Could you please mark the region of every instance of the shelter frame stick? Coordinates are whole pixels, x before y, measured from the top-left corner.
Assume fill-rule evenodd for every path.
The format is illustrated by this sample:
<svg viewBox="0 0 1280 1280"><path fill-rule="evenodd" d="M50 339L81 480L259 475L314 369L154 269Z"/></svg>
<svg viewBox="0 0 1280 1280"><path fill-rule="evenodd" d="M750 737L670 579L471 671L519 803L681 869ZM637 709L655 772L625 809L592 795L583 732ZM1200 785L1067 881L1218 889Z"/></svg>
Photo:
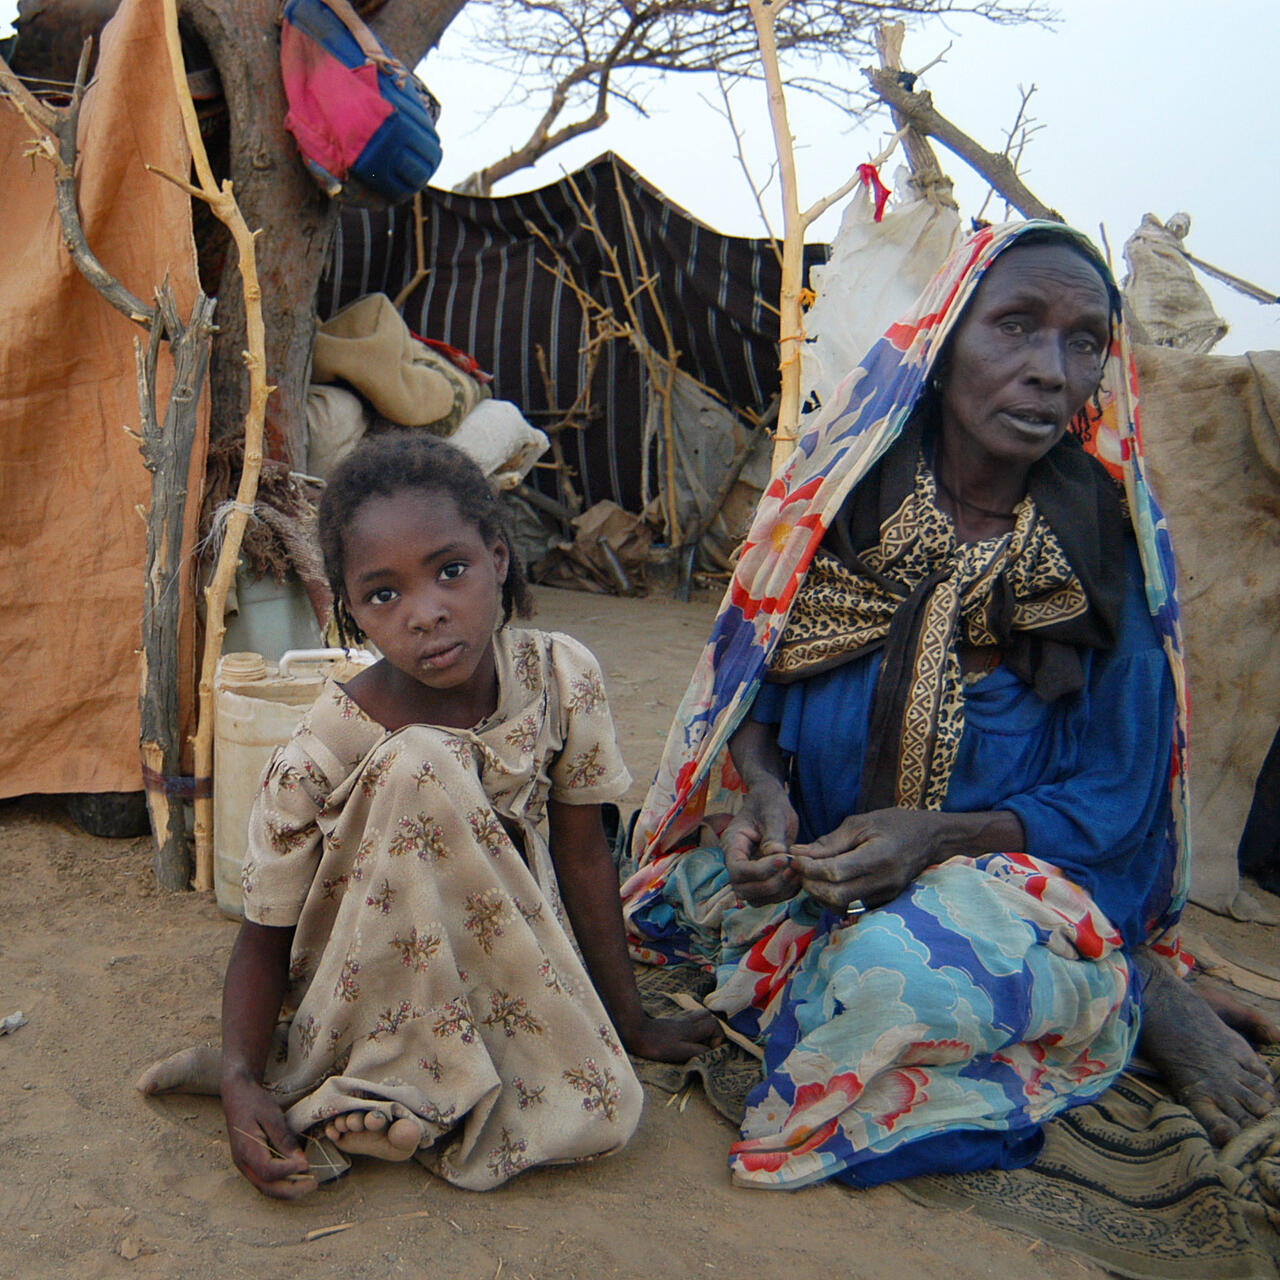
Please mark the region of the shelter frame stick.
<svg viewBox="0 0 1280 1280"><path fill-rule="evenodd" d="M214 574L205 591L206 611L204 645L198 689L199 722L193 742L196 778L211 778L213 758L214 676L225 632L224 615L226 597L235 573L243 535L256 494L261 467L266 402L273 389L266 382L265 331L255 249L256 232L250 231L235 199L230 179L218 186L212 173L187 83L178 30L176 0L163 0L166 41L185 131L199 183L198 188L171 175L164 175L192 195L207 202L215 216L228 227L236 247L246 312L247 351L243 354L249 371L250 392L244 430L244 457L236 498L227 523ZM195 889L205 892L213 888L213 796L197 794L195 801Z"/></svg>
<svg viewBox="0 0 1280 1280"><path fill-rule="evenodd" d="M776 149L783 208L783 230L779 308L779 403L772 468L776 472L797 439L801 405L801 349L804 338L803 301L802 297L804 237L807 228L833 204L849 193L860 180L857 171L841 186L803 211L800 207L793 138L788 117L775 28L777 17L788 5L790 0L747 0L756 33Z"/></svg>
<svg viewBox="0 0 1280 1280"><path fill-rule="evenodd" d="M900 111L891 107L891 118L901 134L903 147L911 173L911 185L921 196L929 195L935 203L946 207L957 208L951 181L944 173L928 140ZM904 71L901 58L905 34L905 22L882 22L876 27L875 42L882 68L897 76ZM911 75L913 80L946 57L944 52Z"/></svg>
<svg viewBox="0 0 1280 1280"><path fill-rule="evenodd" d="M666 350L665 359L656 362L656 368L651 368L651 373L662 375L659 390L661 400L665 486L669 545L676 549L682 544L677 509L677 492L675 472L674 415L673 399L679 352L676 348L668 319L660 303L637 232L630 202L623 188L619 171L614 168L615 185L632 249L636 256L641 281L659 322ZM639 317L637 312L633 319L638 328Z"/></svg>
<svg viewBox="0 0 1280 1280"><path fill-rule="evenodd" d="M1008 156L987 150L935 110L929 91L910 92L901 81L904 73L888 68L862 68L873 92L903 120L919 133L934 138L973 169L1023 216L1061 222L1062 216L1039 200L1022 181Z"/></svg>
<svg viewBox="0 0 1280 1280"><path fill-rule="evenodd" d="M421 192L416 192L412 202L412 214L414 222L415 269L413 275L395 297L393 305L398 312L402 311L404 303L416 287L431 272L425 261L424 224Z"/></svg>
<svg viewBox="0 0 1280 1280"><path fill-rule="evenodd" d="M185 807L168 782L181 772L180 709L180 611L185 592L180 589L187 568L182 561L182 545L191 461L197 431L200 394L207 371L215 300L198 293L186 326L179 321L174 301L166 283L158 295L158 318L147 355L147 369L154 374L160 331L168 336L175 374L163 421L158 423L153 400L143 412L142 449L145 464L154 476L148 521L140 713L140 744L148 806L156 844L152 866L160 886L174 891L189 888L192 868L187 845ZM197 795L208 778L197 770ZM136 343L141 364L141 342Z"/></svg>
<svg viewBox="0 0 1280 1280"><path fill-rule="evenodd" d="M670 390L674 382L675 368L679 353L674 348L670 328L656 298L630 215L630 208L619 182L617 188L623 211L627 219L629 243L636 251L641 282L630 290L616 248L605 234L592 208L571 175L566 180L587 225L610 266L601 273L617 282L627 320L625 325L617 322L618 335L627 337L640 356L663 401L664 446L667 456L663 503L666 519L668 544L674 547L680 542L675 507L673 442L670 438ZM667 356L660 355L646 336L636 302L640 293L646 293L654 304L667 347Z"/></svg>

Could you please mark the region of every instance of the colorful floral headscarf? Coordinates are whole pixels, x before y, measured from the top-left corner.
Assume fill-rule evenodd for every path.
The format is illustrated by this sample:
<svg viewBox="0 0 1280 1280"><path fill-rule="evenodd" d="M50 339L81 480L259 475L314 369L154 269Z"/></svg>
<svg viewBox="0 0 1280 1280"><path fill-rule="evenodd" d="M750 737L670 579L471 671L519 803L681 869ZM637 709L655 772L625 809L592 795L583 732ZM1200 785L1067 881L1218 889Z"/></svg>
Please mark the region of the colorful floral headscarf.
<svg viewBox="0 0 1280 1280"><path fill-rule="evenodd" d="M1028 232L1050 232L1081 247L1115 288L1102 258L1087 237L1056 222L1032 221L982 228L964 240L935 275L911 311L889 329L804 430L795 449L763 493L731 581L667 739L662 760L632 838L639 868L622 888L627 916L657 896L672 864L704 823L719 833L738 803L743 789L726 746L751 705L774 648L783 633L794 596L827 529L851 491L898 438L924 387L929 370L993 260ZM1153 918L1153 938L1175 920L1186 898L1190 862L1184 765L1187 727L1185 678L1173 555L1164 518L1146 481L1139 424L1136 374L1125 327L1117 321L1106 359L1099 405L1084 445L1124 487L1144 570L1147 601L1173 675L1177 709L1171 770L1172 827L1169 836L1173 861L1171 900Z"/></svg>

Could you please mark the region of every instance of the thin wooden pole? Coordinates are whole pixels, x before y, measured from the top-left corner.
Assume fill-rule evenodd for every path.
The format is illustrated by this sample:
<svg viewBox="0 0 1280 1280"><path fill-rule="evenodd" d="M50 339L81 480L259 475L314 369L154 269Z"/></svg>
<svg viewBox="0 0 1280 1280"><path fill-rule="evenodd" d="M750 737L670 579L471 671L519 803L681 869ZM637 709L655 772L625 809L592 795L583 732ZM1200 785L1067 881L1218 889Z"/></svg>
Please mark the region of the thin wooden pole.
<svg viewBox="0 0 1280 1280"><path fill-rule="evenodd" d="M783 231L779 309L779 358L780 376L779 405L773 457L773 471L792 450L797 435L801 404L801 345L803 341L803 319L801 293L803 274L803 239L805 227L800 209L794 146L783 87L774 25L785 0L749 0L749 8L756 31L766 86L769 112L777 152L783 212Z"/></svg>
<svg viewBox="0 0 1280 1280"><path fill-rule="evenodd" d="M147 522L147 571L144 590L140 746L148 806L154 837L153 870L160 887L175 891L187 890L192 880L192 865L186 830L185 805L169 784L181 771L181 725L178 698L183 676L180 664L179 630L184 572L182 546L191 459L197 432L200 395L207 368L215 301L199 293L185 327L180 321L167 283L160 291L152 339L144 356L138 342L142 435L140 446L144 463L154 476ZM163 420L159 422L153 401L155 364L161 332L168 338L175 373Z"/></svg>
<svg viewBox="0 0 1280 1280"><path fill-rule="evenodd" d="M256 495L261 467L266 401L273 389L266 382L265 332L256 262L255 233L250 231L236 202L230 179L217 186L200 135L198 121L188 87L178 31L176 0L163 0L167 49L184 126L199 184L197 188L173 175L164 175L194 197L207 201L216 217L228 227L235 243L246 311L247 350L244 355L250 378L249 406L245 417L243 470L213 576L205 591L206 613L204 647L198 690L198 728L193 740L197 795L195 801L195 888L204 892L213 888L212 795L201 795L213 773L213 680L225 632L224 615L226 596L236 570L243 535Z"/></svg>

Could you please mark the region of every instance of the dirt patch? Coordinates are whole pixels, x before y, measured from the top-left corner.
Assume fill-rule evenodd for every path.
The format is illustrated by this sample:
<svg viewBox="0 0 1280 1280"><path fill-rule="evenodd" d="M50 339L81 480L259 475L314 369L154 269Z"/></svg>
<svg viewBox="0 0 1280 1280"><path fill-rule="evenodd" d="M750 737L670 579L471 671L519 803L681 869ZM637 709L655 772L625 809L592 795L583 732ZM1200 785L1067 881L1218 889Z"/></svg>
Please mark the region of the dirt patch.
<svg viewBox="0 0 1280 1280"><path fill-rule="evenodd" d="M487 1195L453 1190L418 1168L365 1162L300 1205L278 1205L259 1196L231 1167L217 1101L181 1097L144 1101L131 1084L148 1062L192 1042L216 1039L221 978L236 929L207 895L161 893L151 877L149 841L98 841L75 829L55 800L0 802L0 1017L21 1008L30 1022L0 1042L0 1275L35 1280L290 1276L514 1278L825 1275L871 1277L1045 1277L1074 1280L1103 1273L1051 1248L960 1215L919 1209L890 1188L854 1193L832 1185L776 1195L731 1187L724 1157L733 1132L695 1095L682 1112L651 1089L639 1133L623 1154L594 1164L533 1172ZM538 625L575 634L600 655L639 804L715 604L678 605L668 599L626 600L540 590ZM1231 932L1238 949L1275 945L1256 927ZM343 1222L352 1228L306 1243L306 1233Z"/></svg>

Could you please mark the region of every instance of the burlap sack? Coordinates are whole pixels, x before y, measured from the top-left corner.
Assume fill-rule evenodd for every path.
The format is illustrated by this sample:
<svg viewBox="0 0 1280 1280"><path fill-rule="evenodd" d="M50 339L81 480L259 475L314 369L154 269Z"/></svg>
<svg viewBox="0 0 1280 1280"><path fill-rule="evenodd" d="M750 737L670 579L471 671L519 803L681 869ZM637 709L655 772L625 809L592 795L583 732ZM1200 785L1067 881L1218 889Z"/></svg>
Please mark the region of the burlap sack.
<svg viewBox="0 0 1280 1280"><path fill-rule="evenodd" d="M1186 639L1190 710L1189 775L1192 810L1192 898L1201 905L1247 918L1255 912L1250 900L1238 893L1236 853L1258 771L1280 721L1280 665L1275 656L1280 610L1280 353L1270 352L1223 358L1141 346L1137 351L1144 444L1153 486L1167 514L1177 559Z"/></svg>

